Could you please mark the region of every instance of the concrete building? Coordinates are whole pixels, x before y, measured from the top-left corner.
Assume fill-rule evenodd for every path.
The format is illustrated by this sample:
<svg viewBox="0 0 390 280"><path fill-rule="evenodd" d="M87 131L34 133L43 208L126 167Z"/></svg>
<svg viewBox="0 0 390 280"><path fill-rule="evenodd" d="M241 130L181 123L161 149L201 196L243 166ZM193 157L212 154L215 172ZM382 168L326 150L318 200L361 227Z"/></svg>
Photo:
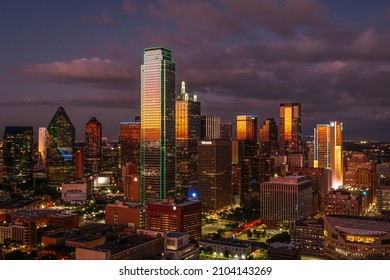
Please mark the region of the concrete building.
<svg viewBox="0 0 390 280"><path fill-rule="evenodd" d="M165 230L175 232L179 232L188 233L191 239L198 240L201 238L201 207L202 205L200 201L193 200L173 199L164 199L164 200L148 204L148 225L150 229Z"/></svg>
<svg viewBox="0 0 390 280"><path fill-rule="evenodd" d="M283 177L271 178L269 182L261 183L260 192L260 212L261 218L272 223L273 222L296 220L306 217L311 214L313 209L312 202L312 185L310 180L305 176L287 176Z"/></svg>
<svg viewBox="0 0 390 280"><path fill-rule="evenodd" d="M324 218L324 254L326 258L331 259L373 260L386 260L390 259L390 220L378 218L336 215L331 215Z"/></svg>
<svg viewBox="0 0 390 280"><path fill-rule="evenodd" d="M64 228L65 230L69 230L80 227L79 226L79 216L78 214L70 213L55 213L57 214L49 215L47 218L47 226L58 227Z"/></svg>
<svg viewBox="0 0 390 280"><path fill-rule="evenodd" d="M91 181L84 180L81 180L77 181L72 181L64 183L62 183L61 194L62 192L62 199L65 203L76 204L84 204L92 193L92 185Z"/></svg>
<svg viewBox="0 0 390 280"><path fill-rule="evenodd" d="M105 220L107 224L114 225L122 225L133 228L135 230L141 228L147 228L147 207L139 203L135 203L124 201L122 201L115 204L110 204L106 205L105 212Z"/></svg>
<svg viewBox="0 0 390 280"><path fill-rule="evenodd" d="M4 242L5 239L9 239L13 241L17 241L21 242L21 244L26 246L30 248L34 248L37 243L37 235L36 224L33 222L20 222L16 221L8 224L0 224L0 244Z"/></svg>
<svg viewBox="0 0 390 280"><path fill-rule="evenodd" d="M376 194L377 212L378 214L390 216L390 185L385 185L387 186L381 186L376 190Z"/></svg>
<svg viewBox="0 0 390 280"><path fill-rule="evenodd" d="M316 256L323 256L324 239L324 224L323 219L305 219L297 221L291 221L290 228L291 244L301 249L301 253L304 254Z"/></svg>
<svg viewBox="0 0 390 280"><path fill-rule="evenodd" d="M268 253L268 259L271 260L300 260L301 258L301 252L300 248L291 244L275 242L269 245L267 253Z"/></svg>
<svg viewBox="0 0 390 280"><path fill-rule="evenodd" d="M207 250L210 246L213 256L218 258L222 258L227 251L231 255L233 259L240 260L238 259L244 260L248 258L251 253L252 255L253 249L251 243L248 241L239 240L235 239L225 239L213 240L206 239L199 241L199 247L203 248Z"/></svg>
<svg viewBox="0 0 390 280"><path fill-rule="evenodd" d="M339 189L331 192L325 196L323 198L321 202L321 213L324 215L330 215L334 214L343 215L347 215L360 216L362 213L362 197L359 195L356 196L344 190Z"/></svg>
<svg viewBox="0 0 390 280"><path fill-rule="evenodd" d="M108 242L103 245L94 248L82 247L76 248L76 260L132 260L155 259L161 259L164 251L164 239L161 235L153 236L138 234L134 234L132 235Z"/></svg>

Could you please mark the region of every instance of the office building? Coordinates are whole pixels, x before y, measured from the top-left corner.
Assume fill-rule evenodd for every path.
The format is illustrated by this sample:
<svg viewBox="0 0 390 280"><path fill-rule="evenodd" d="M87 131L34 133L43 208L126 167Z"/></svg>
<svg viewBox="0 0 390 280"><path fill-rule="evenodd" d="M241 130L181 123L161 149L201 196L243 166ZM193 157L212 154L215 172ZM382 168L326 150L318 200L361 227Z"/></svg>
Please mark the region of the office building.
<svg viewBox="0 0 390 280"><path fill-rule="evenodd" d="M70 181L62 183L61 190L62 195L62 199L65 203L76 204L82 204L86 203L89 198L92 194L92 181L86 180L79 180L75 181Z"/></svg>
<svg viewBox="0 0 390 280"><path fill-rule="evenodd" d="M257 143L257 116L251 115L241 115L237 116L237 140L247 140L252 142Z"/></svg>
<svg viewBox="0 0 390 280"><path fill-rule="evenodd" d="M134 203L126 201L122 201L120 202L106 205L105 210L105 223L112 225L123 225L131 228L134 230L141 228L146 228L148 224L147 215L147 207L139 203Z"/></svg>
<svg viewBox="0 0 390 280"><path fill-rule="evenodd" d="M38 134L38 159L39 169L41 170L45 170L46 166L46 133L47 128L45 127L39 127Z"/></svg>
<svg viewBox="0 0 390 280"><path fill-rule="evenodd" d="M119 136L121 165L123 166L127 164L130 164L139 166L140 160L140 142L141 122L120 122L120 134Z"/></svg>
<svg viewBox="0 0 390 280"><path fill-rule="evenodd" d="M377 209L377 213L381 215L390 216L390 185L385 185L383 186L379 186L376 190L376 199Z"/></svg>
<svg viewBox="0 0 390 280"><path fill-rule="evenodd" d="M21 184L26 184L27 187L32 185L33 171L33 161L34 139L33 127L21 127L9 126L5 128L4 137L3 163L7 182Z"/></svg>
<svg viewBox="0 0 390 280"><path fill-rule="evenodd" d="M261 183L260 190L260 210L261 218L270 222L270 223L277 222L295 220L307 217L312 214L313 207L312 204L312 185L310 180L305 176L288 176L282 177L270 178L270 181Z"/></svg>
<svg viewBox="0 0 390 280"><path fill-rule="evenodd" d="M200 201L194 200L186 200L174 198L175 199L165 199L152 203L147 204L148 208L148 227L152 229L187 233L190 235L190 239L195 240L199 240L201 237L201 209L202 205Z"/></svg>
<svg viewBox="0 0 390 280"><path fill-rule="evenodd" d="M75 173L74 168L74 153L75 133L75 129L71 121L63 107L59 107L47 128L46 141L46 173L49 186L59 186L62 182L73 178Z"/></svg>
<svg viewBox="0 0 390 280"><path fill-rule="evenodd" d="M85 156L82 150L78 149L76 149L74 159L75 157L75 179L82 179L84 176L84 160Z"/></svg>
<svg viewBox="0 0 390 280"><path fill-rule="evenodd" d="M188 187L191 186L197 185L197 143L201 136L201 105L196 95L191 95L186 92L185 83L184 80L182 83L181 92L176 101L176 178L176 184L180 194L186 196L188 192Z"/></svg>
<svg viewBox="0 0 390 280"><path fill-rule="evenodd" d="M131 202L136 203L140 203L141 201L141 196L140 187L139 166L133 165L125 165L123 169L124 169L124 174L122 175L123 181L124 195L125 199Z"/></svg>
<svg viewBox="0 0 390 280"><path fill-rule="evenodd" d="M102 146L102 126L100 122L94 117L86 124L85 133L85 157L84 164L85 166L84 171L87 176L94 175L98 174L101 170L102 164L102 156L101 152Z"/></svg>
<svg viewBox="0 0 390 280"><path fill-rule="evenodd" d="M212 116L201 116L201 140L213 140L220 139L220 117Z"/></svg>
<svg viewBox="0 0 390 280"><path fill-rule="evenodd" d="M274 119L275 118L267 118L260 127L259 132L260 153L264 155L269 155L273 154L273 155L277 154L279 148L278 143L278 127Z"/></svg>
<svg viewBox="0 0 390 280"><path fill-rule="evenodd" d="M232 123L220 123L220 139L223 140L233 140L233 127Z"/></svg>
<svg viewBox="0 0 390 280"><path fill-rule="evenodd" d="M290 228L291 244L300 248L302 254L317 256L321 257L323 256L324 238L324 223L323 219L301 219L303 220L296 221L292 220L290 224Z"/></svg>
<svg viewBox="0 0 390 280"><path fill-rule="evenodd" d="M213 140L211 141L198 141L198 196L200 201L202 201L202 209L204 212L215 211L232 204L232 198L233 192L231 175L232 177L231 164L232 154L231 141L219 140Z"/></svg>
<svg viewBox="0 0 390 280"><path fill-rule="evenodd" d="M148 48L144 50L144 62L141 66L141 137L140 168L141 190L141 201L148 203L174 195L175 191L175 182L176 178L175 171L176 167L175 162L175 102L176 68L175 63L172 58L172 51L166 48L160 47Z"/></svg>
<svg viewBox="0 0 390 280"><path fill-rule="evenodd" d="M299 153L302 151L301 134L301 103L281 103L280 106L280 113L279 136L279 150L281 155L285 155L291 153Z"/></svg>
<svg viewBox="0 0 390 280"><path fill-rule="evenodd" d="M361 217L353 216L331 215L324 218L324 254L326 258L331 259L342 260L346 259L351 260L390 260L390 223L388 218Z"/></svg>
<svg viewBox="0 0 390 280"><path fill-rule="evenodd" d="M345 215L360 216L362 213L362 199L361 195L354 195L345 190L338 189L340 190L335 190L324 196L321 202L321 213L325 215L333 215L331 214Z"/></svg>
<svg viewBox="0 0 390 280"><path fill-rule="evenodd" d="M344 180L343 163L343 150L342 146L343 140L342 134L343 126L342 122L332 121L331 120L330 124L320 124L315 128L314 133L315 138L314 141L314 167L319 168L329 168L332 173L332 188L336 189L343 185Z"/></svg>

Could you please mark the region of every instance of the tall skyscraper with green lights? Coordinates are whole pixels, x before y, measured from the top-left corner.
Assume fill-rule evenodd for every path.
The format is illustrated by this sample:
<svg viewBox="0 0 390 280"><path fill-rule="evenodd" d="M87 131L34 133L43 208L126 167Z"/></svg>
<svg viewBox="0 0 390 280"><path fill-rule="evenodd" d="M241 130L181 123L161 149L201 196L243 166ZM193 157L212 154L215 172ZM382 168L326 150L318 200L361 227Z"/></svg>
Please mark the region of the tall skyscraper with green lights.
<svg viewBox="0 0 390 280"><path fill-rule="evenodd" d="M172 58L172 51L163 47L154 47L144 49L144 62L141 66L141 131L140 174L141 202L146 203L152 202L169 196L175 194L175 101L176 65Z"/></svg>

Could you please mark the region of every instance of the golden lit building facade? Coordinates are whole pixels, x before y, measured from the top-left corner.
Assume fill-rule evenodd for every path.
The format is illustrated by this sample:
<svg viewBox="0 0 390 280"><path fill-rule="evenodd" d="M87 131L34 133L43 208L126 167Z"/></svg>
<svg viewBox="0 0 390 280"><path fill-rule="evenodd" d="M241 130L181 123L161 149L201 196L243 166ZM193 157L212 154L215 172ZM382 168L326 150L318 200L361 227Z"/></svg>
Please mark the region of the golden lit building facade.
<svg viewBox="0 0 390 280"><path fill-rule="evenodd" d="M302 151L301 136L301 103L281 103L280 106L280 115L279 138L279 150L281 155L285 155L289 153L298 153Z"/></svg>
<svg viewBox="0 0 390 280"><path fill-rule="evenodd" d="M38 160L39 168L40 170L44 170L46 165L46 127L39 127L38 134Z"/></svg>
<svg viewBox="0 0 390 280"><path fill-rule="evenodd" d="M343 123L336 121L331 121L330 124L320 124L315 128L314 133L314 167L319 168L329 168L332 173L332 188L336 189L343 185L343 179L344 175L343 168L343 151L342 147L343 139L342 135L343 127Z"/></svg>
<svg viewBox="0 0 390 280"><path fill-rule="evenodd" d="M263 123L260 128L259 130L259 134L260 150L261 154L265 154L269 155L272 154L276 154L278 150L278 127L274 119L275 118L267 118Z"/></svg>
<svg viewBox="0 0 390 280"><path fill-rule="evenodd" d="M176 185L182 195L187 195L187 188L197 184L197 142L200 138L201 134L201 105L196 95L190 95L186 92L185 83L183 80L181 88L181 92L176 101L176 178Z"/></svg>
<svg viewBox="0 0 390 280"><path fill-rule="evenodd" d="M141 200L143 203L159 200L175 193L175 100L176 66L172 56L172 51L163 47L155 47L144 49L144 62L141 66L141 129L140 162Z"/></svg>
<svg viewBox="0 0 390 280"><path fill-rule="evenodd" d="M257 142L257 116L251 115L241 115L237 116L237 140L247 140L253 142Z"/></svg>

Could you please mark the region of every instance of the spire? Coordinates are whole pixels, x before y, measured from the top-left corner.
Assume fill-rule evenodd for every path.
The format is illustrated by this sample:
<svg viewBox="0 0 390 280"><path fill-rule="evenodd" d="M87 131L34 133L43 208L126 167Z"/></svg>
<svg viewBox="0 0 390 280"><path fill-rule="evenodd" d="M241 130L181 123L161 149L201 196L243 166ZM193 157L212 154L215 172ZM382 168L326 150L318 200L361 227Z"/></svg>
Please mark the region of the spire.
<svg viewBox="0 0 390 280"><path fill-rule="evenodd" d="M181 89L181 93L183 96L186 92L185 86L185 82L183 81L182 80Z"/></svg>

